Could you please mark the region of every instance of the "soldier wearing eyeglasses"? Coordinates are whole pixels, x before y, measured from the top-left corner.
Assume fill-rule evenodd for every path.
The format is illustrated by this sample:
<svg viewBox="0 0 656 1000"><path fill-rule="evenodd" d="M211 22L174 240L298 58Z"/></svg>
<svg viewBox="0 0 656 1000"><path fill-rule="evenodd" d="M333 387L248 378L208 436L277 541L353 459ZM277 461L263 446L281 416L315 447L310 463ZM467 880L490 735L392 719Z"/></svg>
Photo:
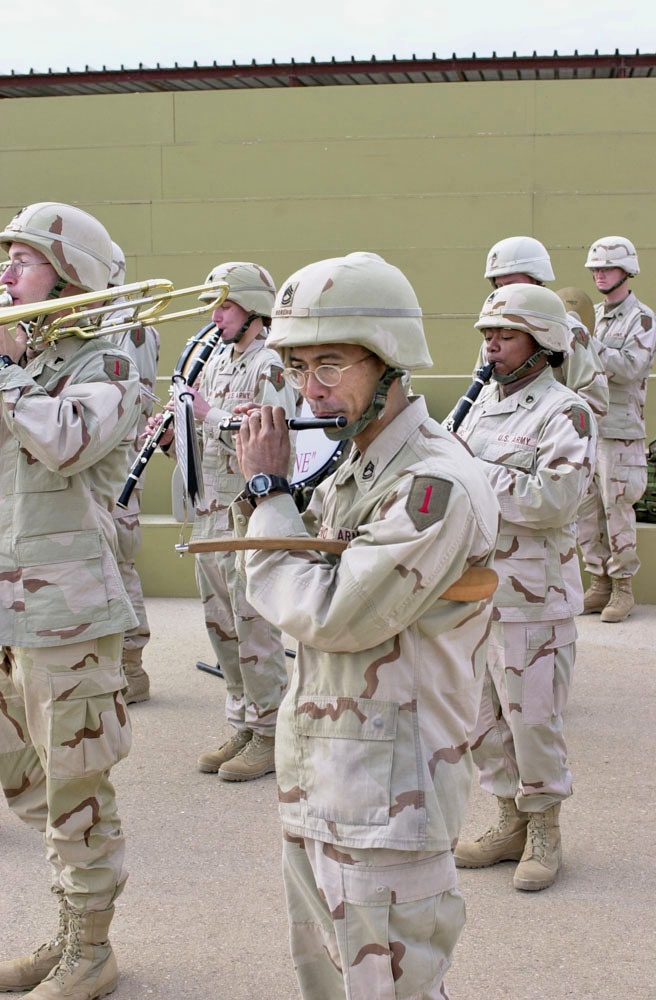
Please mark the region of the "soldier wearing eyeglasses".
<svg viewBox="0 0 656 1000"><path fill-rule="evenodd" d="M298 642L291 684L280 709L276 745L276 767L283 832L283 868L293 957L303 1000L369 1000L373 997L446 997L445 974L465 919L452 853L466 805L472 770L468 734L475 723L481 690L492 601L457 603L439 597L469 566L489 564L494 549L499 511L492 489L463 445L429 417L423 397L408 397L403 385L405 373L431 366L417 297L404 274L375 254L355 253L309 265L288 278L276 300L269 343L282 353L286 379L302 392L316 417L346 417L347 427L334 432L353 442L347 460L316 488L303 516L295 508L286 477L290 445L282 408L266 406L246 416L237 438L239 460L247 482L244 499L232 508L236 527L255 542L261 536L316 536L349 542L339 558L312 551L255 551L245 554L246 594L252 605Z"/></svg>

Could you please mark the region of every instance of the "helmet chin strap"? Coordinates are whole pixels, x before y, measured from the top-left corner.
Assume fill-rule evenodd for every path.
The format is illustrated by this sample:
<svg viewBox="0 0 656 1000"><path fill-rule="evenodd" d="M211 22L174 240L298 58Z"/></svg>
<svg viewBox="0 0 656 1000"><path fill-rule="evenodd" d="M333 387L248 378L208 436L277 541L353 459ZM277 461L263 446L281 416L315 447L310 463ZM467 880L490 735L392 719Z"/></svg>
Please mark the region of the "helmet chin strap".
<svg viewBox="0 0 656 1000"><path fill-rule="evenodd" d="M608 289L602 291L602 294L606 296L607 295L612 293L628 280L629 276L628 272L624 272L623 277L618 280L615 284Z"/></svg>
<svg viewBox="0 0 656 1000"><path fill-rule="evenodd" d="M248 329L254 320L258 318L258 313L251 313L240 328L232 338L228 339L222 336L223 342L226 344L238 344L242 339Z"/></svg>
<svg viewBox="0 0 656 1000"><path fill-rule="evenodd" d="M545 349L541 348L532 355L518 368L512 372L506 375L499 373L495 369L492 375L493 380L503 385L511 384L522 378L531 371L542 357L548 356L550 352Z"/></svg>
<svg viewBox="0 0 656 1000"><path fill-rule="evenodd" d="M340 441L353 438L362 432L369 423L380 417L385 407L390 386L398 378L402 377L405 373L404 369L387 366L383 372L378 382L371 401L369 405L360 418L343 428L334 430L323 429L326 436L333 441Z"/></svg>

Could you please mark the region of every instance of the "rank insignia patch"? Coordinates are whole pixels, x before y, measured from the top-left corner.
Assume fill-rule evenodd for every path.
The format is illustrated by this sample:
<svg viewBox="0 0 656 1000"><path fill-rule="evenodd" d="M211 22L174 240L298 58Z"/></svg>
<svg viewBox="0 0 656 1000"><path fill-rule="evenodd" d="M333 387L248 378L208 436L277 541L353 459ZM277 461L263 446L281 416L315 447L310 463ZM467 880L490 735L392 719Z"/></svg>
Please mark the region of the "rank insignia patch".
<svg viewBox="0 0 656 1000"><path fill-rule="evenodd" d="M447 508L452 487L452 482L439 477L423 476L418 476L414 480L406 505L406 510L412 522L417 530L421 531L442 520Z"/></svg>

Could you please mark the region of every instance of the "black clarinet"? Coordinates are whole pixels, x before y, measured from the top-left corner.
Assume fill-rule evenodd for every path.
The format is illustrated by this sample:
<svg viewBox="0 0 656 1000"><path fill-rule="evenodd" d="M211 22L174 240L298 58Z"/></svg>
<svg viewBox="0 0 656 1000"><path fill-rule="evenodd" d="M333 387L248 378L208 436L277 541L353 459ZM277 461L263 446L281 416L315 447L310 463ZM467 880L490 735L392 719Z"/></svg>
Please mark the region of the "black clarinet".
<svg viewBox="0 0 656 1000"><path fill-rule="evenodd" d="M489 383L493 371L495 366L495 361L486 364L476 370L474 379L464 395L460 398L450 418L446 421L444 425L446 429L454 433L456 432L466 416L485 385Z"/></svg>
<svg viewBox="0 0 656 1000"><path fill-rule="evenodd" d="M170 382L180 379L187 385L193 385L198 378L221 338L222 328L216 328L214 323L210 323L199 331L187 343L185 348L178 361ZM174 420L174 412L168 409L157 428L147 439L131 467L125 484L116 504L122 509L127 509L129 500L148 462L156 450L161 439ZM184 374L189 358L202 342L203 346L191 366L188 375ZM207 336L214 327L213 333Z"/></svg>

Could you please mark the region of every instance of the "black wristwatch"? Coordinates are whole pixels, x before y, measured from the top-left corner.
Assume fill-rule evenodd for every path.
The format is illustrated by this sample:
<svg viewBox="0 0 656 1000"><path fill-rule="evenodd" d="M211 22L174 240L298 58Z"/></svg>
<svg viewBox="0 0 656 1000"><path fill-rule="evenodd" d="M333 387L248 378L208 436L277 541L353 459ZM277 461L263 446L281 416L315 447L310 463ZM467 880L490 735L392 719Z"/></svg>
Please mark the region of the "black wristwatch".
<svg viewBox="0 0 656 1000"><path fill-rule="evenodd" d="M245 487L245 495L253 507L256 507L256 499L264 497L275 491L280 491L291 494L291 488L289 482L285 478L260 472L256 474L247 481Z"/></svg>
<svg viewBox="0 0 656 1000"><path fill-rule="evenodd" d="M14 360L10 356L6 355L0 355L0 369L6 368L15 364Z"/></svg>

